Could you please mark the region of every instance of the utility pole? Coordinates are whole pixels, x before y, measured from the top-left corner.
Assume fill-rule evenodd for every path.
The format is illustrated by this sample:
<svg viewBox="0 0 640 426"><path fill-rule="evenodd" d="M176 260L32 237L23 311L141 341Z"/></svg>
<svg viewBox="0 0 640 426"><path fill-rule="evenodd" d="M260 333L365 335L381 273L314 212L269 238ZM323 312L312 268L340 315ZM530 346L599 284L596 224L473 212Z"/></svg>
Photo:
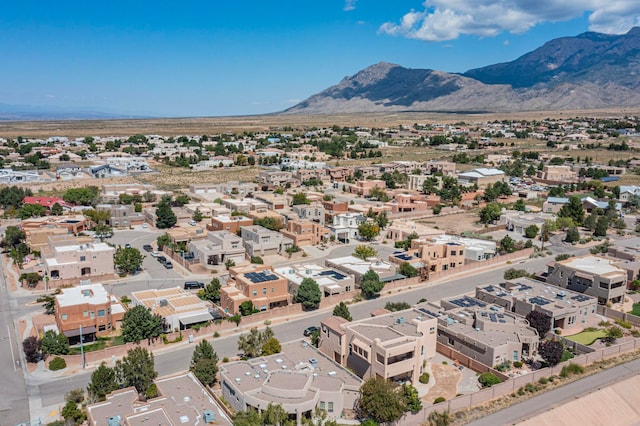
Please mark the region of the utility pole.
<svg viewBox="0 0 640 426"><path fill-rule="evenodd" d="M80 341L81 359L82 369L85 369L85 359L83 347L83 340L82 325L80 325Z"/></svg>

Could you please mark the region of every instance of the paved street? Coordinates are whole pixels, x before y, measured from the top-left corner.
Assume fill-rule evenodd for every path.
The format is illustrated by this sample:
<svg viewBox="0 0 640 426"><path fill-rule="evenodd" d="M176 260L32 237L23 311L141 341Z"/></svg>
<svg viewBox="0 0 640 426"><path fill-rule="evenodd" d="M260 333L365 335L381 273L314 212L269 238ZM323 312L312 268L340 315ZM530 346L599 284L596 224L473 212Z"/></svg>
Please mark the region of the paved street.
<svg viewBox="0 0 640 426"><path fill-rule="evenodd" d="M360 302L349 307L354 320L368 317L371 311L379 307L383 307L387 302L405 301L409 303L413 303L422 298L429 300L437 300L472 291L476 285L487 283L495 283L501 281L505 269L515 266L507 264L473 276L466 276L439 283L426 283L421 287L373 300ZM32 414L49 412L61 402L60 396L72 389L85 387L90 379L90 369L85 373L59 379L33 379L34 393L39 395L38 401L32 401L40 410L32 410ZM311 314L307 313L298 317L274 321L272 327L277 338L283 342L301 338L303 329L312 325L318 325L321 319L331 314L331 309ZM184 345L180 347L168 348L168 351L156 352L155 356L156 368L160 375L170 374L187 370L193 349L193 345ZM212 340L211 341L220 358L233 356L237 354L237 334ZM532 271L542 269L551 258L528 259L525 263L516 265ZM118 291L118 286L113 288Z"/></svg>
<svg viewBox="0 0 640 426"><path fill-rule="evenodd" d="M520 403L516 404L469 424L469 426L486 426L516 424L529 418L587 394L595 390L600 389L634 376L640 374L640 358L626 363L555 389L541 394Z"/></svg>

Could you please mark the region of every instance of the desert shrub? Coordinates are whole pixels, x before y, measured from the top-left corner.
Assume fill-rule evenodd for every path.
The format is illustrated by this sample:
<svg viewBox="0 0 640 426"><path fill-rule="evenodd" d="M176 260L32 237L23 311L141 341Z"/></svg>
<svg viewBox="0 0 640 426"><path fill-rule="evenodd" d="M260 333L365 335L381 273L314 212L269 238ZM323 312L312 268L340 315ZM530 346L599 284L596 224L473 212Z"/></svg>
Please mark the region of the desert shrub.
<svg viewBox="0 0 640 426"><path fill-rule="evenodd" d="M523 364L521 361L514 361L513 366L516 368L522 368Z"/></svg>
<svg viewBox="0 0 640 426"><path fill-rule="evenodd" d="M519 388L517 392L519 396L521 396L525 394L525 392L524 388L520 387L522 388Z"/></svg>
<svg viewBox="0 0 640 426"><path fill-rule="evenodd" d="M440 402L445 402L446 400L445 398L440 396L440 397L435 398L434 403L435 404L442 403Z"/></svg>
<svg viewBox="0 0 640 426"><path fill-rule="evenodd" d="M533 393L537 391L537 388L531 383L527 383L524 388L526 392Z"/></svg>
<svg viewBox="0 0 640 426"><path fill-rule="evenodd" d="M229 361L228 357L223 357L222 362L225 363L229 362Z"/></svg>
<svg viewBox="0 0 640 426"><path fill-rule="evenodd" d="M425 384L429 383L430 377L429 373L422 373L419 378L419 382Z"/></svg>
<svg viewBox="0 0 640 426"><path fill-rule="evenodd" d="M581 374L584 372L584 368L581 365L573 363L570 363L562 368L560 375L560 377L565 378L573 374Z"/></svg>
<svg viewBox="0 0 640 426"><path fill-rule="evenodd" d="M543 385L547 384L549 381L550 380L544 377L542 377L539 381L540 384Z"/></svg>
<svg viewBox="0 0 640 426"><path fill-rule="evenodd" d="M55 371L60 370L66 368L66 362L63 358L59 357L54 357L49 363L49 368L51 371Z"/></svg>
<svg viewBox="0 0 640 426"><path fill-rule="evenodd" d="M632 328L632 324L628 321L620 319L616 319L615 322L618 325L626 329L630 329Z"/></svg>
<svg viewBox="0 0 640 426"><path fill-rule="evenodd" d="M490 387L501 382L499 378L494 374L490 372L484 372L486 373L481 373L478 378L479 383L484 387Z"/></svg>

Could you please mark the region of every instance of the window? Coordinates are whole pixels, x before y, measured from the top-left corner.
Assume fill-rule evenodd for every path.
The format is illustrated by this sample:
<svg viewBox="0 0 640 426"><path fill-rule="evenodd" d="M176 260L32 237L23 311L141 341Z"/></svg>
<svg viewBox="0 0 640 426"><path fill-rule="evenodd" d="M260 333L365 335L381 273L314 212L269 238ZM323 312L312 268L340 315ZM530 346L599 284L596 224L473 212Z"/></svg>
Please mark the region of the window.
<svg viewBox="0 0 640 426"><path fill-rule="evenodd" d="M618 282L616 283L612 283L610 288L612 289L621 287L623 284L623 282Z"/></svg>
<svg viewBox="0 0 640 426"><path fill-rule="evenodd" d="M600 282L599 285L599 287L603 289L607 289L609 288L608 283L604 282Z"/></svg>
<svg viewBox="0 0 640 426"><path fill-rule="evenodd" d="M99 310L98 311L98 317L104 317L105 315L105 310L103 309Z"/></svg>
<svg viewBox="0 0 640 426"><path fill-rule="evenodd" d="M67 320L68 316L67 318L67 314L62 314L61 317L62 321L63 321Z"/></svg>
<svg viewBox="0 0 640 426"><path fill-rule="evenodd" d="M80 261L83 262L81 261L86 261L86 256L80 256Z"/></svg>
<svg viewBox="0 0 640 426"><path fill-rule="evenodd" d="M253 296L257 296L257 291L255 288L253 291Z"/></svg>
<svg viewBox="0 0 640 426"><path fill-rule="evenodd" d="M83 317L88 317L89 315L88 311L84 310L86 311L83 311Z"/></svg>
<svg viewBox="0 0 640 426"><path fill-rule="evenodd" d="M351 290L351 286L346 286L345 288L345 292L350 292Z"/></svg>
<svg viewBox="0 0 640 426"><path fill-rule="evenodd" d="M452 250L451 253L452 256L455 256L456 255L456 251L454 250Z"/></svg>
<svg viewBox="0 0 640 426"><path fill-rule="evenodd" d="M267 294L267 288L265 288L267 287L263 288L262 292L263 294Z"/></svg>
<svg viewBox="0 0 640 426"><path fill-rule="evenodd" d="M519 354L517 350L514 350L513 353L513 361L518 361L519 359Z"/></svg>
<svg viewBox="0 0 640 426"><path fill-rule="evenodd" d="M90 316L92 319L95 318L95 312L91 311L90 312Z"/></svg>
<svg viewBox="0 0 640 426"><path fill-rule="evenodd" d="M104 325L99 325L98 327L98 331L101 332L105 331L106 330L106 326Z"/></svg>
<svg viewBox="0 0 640 426"><path fill-rule="evenodd" d="M320 405L319 406L321 410L325 410L325 403L324 401L320 401Z"/></svg>
<svg viewBox="0 0 640 426"><path fill-rule="evenodd" d="M376 359L379 364L384 364L384 356L382 354L378 353L376 353Z"/></svg>
<svg viewBox="0 0 640 426"><path fill-rule="evenodd" d="M334 411L334 404L331 400L329 403L328 401L328 412L331 413Z"/></svg>

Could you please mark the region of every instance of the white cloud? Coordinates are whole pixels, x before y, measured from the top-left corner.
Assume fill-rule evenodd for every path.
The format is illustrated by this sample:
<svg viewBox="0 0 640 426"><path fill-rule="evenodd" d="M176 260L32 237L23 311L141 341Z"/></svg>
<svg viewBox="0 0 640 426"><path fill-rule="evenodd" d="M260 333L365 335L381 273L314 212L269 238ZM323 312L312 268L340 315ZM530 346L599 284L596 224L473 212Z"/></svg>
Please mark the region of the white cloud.
<svg viewBox="0 0 640 426"><path fill-rule="evenodd" d="M517 34L524 33L540 23L565 21L581 16L586 13L589 15L589 30L614 34L626 33L632 26L640 26L640 1L636 0L425 0L423 11L410 10L397 22L386 22L380 26L379 31L386 34L428 41L439 41L456 39L461 35L474 35L482 37L489 37L505 32Z"/></svg>
<svg viewBox="0 0 640 426"><path fill-rule="evenodd" d="M510 43L511 42L507 39L508 40L504 40L503 44L504 46L508 46Z"/></svg>
<svg viewBox="0 0 640 426"><path fill-rule="evenodd" d="M345 4L343 10L346 11L351 11L356 9L356 6L357 0L345 0Z"/></svg>

